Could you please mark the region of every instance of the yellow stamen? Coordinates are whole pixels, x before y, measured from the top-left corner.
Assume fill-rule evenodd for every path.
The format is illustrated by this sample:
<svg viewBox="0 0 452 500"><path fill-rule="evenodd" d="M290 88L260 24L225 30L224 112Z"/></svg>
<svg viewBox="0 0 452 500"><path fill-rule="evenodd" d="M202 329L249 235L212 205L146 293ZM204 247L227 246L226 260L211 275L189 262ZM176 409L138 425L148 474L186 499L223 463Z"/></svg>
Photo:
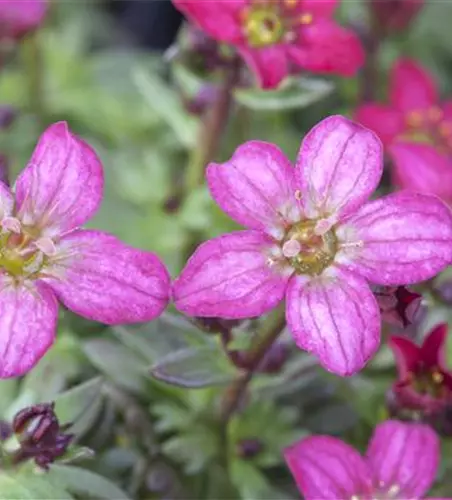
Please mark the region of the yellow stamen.
<svg viewBox="0 0 452 500"><path fill-rule="evenodd" d="M287 8L292 9L296 7L299 1L300 0L284 0L284 4Z"/></svg>
<svg viewBox="0 0 452 500"><path fill-rule="evenodd" d="M406 117L406 123L411 127L416 128L422 125L423 121L423 117L421 113L417 111L411 111Z"/></svg>
<svg viewBox="0 0 452 500"><path fill-rule="evenodd" d="M437 384L441 384L443 382L444 378L444 377L440 372L436 371L432 373L432 378L433 382Z"/></svg>
<svg viewBox="0 0 452 500"><path fill-rule="evenodd" d="M301 25L302 24L307 25L312 23L313 19L313 18L312 14L308 13L303 13L298 19Z"/></svg>

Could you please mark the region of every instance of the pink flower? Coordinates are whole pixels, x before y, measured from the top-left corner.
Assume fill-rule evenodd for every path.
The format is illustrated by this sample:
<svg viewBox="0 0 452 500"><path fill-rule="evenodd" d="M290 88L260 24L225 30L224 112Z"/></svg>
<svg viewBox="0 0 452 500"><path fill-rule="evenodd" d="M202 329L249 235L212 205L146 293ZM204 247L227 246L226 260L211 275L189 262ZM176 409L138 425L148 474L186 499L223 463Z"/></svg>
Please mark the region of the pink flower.
<svg viewBox="0 0 452 500"><path fill-rule="evenodd" d="M354 75L364 62L364 52L359 40L353 32L342 27L333 20L333 13L339 1L336 0L208 0L173 0L174 4L196 24L215 39L235 46L257 77L262 88L275 88L289 73L292 65L312 72L333 73L345 76Z"/></svg>
<svg viewBox="0 0 452 500"><path fill-rule="evenodd" d="M400 187L420 192L436 194L447 202L452 202L452 100L440 104L437 88L431 76L414 61L404 59L398 61L392 70L389 93L390 97L390 105L373 103L365 104L358 109L356 119L365 126L375 131L388 149L394 164L393 181Z"/></svg>
<svg viewBox="0 0 452 500"><path fill-rule="evenodd" d="M47 9L47 2L44 0L2 0L0 3L0 39L16 39L20 38L29 32L37 28L43 22Z"/></svg>
<svg viewBox="0 0 452 500"><path fill-rule="evenodd" d="M412 324L420 308L422 299L422 295L411 291L402 285L398 287L380 287L374 292L378 302L383 321L392 324L401 328L405 328Z"/></svg>
<svg viewBox="0 0 452 500"><path fill-rule="evenodd" d="M414 500L422 498L432 485L438 469L440 456L440 442L434 431L427 425L388 420L376 426L365 456L361 456L355 449L336 438L328 436L312 436L301 440L285 450L285 459L305 500L369 500L381 498L387 499Z"/></svg>
<svg viewBox="0 0 452 500"><path fill-rule="evenodd" d="M452 404L452 374L445 366L445 352L447 336L447 324L441 324L432 330L425 339L422 345L418 346L407 338L399 336L392 336L389 344L395 355L399 376L399 380L393 385L393 394L397 398L398 406L421 410L428 415L444 408L448 404Z"/></svg>
<svg viewBox="0 0 452 500"><path fill-rule="evenodd" d="M209 317L240 318L258 316L272 309L285 298L287 321L298 346L315 354L326 369L341 375L350 375L361 369L378 348L380 337L380 314L378 304L366 281L384 285L397 285L417 282L433 276L452 261L452 213L439 199L425 195L402 192L365 203L378 184L382 173L382 146L375 134L340 116L333 116L322 121L305 137L294 169L277 146L253 140L239 147L229 162L208 165L207 180L213 197L225 213L250 229L227 234L203 243L190 259L172 288L176 307L188 315Z"/></svg>
<svg viewBox="0 0 452 500"><path fill-rule="evenodd" d="M54 340L58 311L57 299L74 312L87 318L109 324L125 323L151 320L160 314L167 304L170 286L168 273L158 258L153 254L134 249L125 245L111 235L96 230L83 230L78 227L91 218L98 208L102 198L103 176L101 163L92 149L69 131L65 122L50 126L41 137L28 165L18 178L14 187L14 196L6 185L0 182L0 278L1 282L0 303L0 378L18 376L30 370L50 347Z"/></svg>

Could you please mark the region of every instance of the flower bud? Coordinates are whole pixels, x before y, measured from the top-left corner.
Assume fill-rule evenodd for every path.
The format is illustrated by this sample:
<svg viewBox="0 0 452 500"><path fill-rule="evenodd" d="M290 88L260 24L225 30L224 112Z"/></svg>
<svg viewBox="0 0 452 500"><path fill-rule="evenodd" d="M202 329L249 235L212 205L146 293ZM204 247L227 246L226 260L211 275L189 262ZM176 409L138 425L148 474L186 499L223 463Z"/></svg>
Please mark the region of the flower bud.
<svg viewBox="0 0 452 500"><path fill-rule="evenodd" d="M371 11L377 20L382 29L386 31L393 31L408 28L422 7L425 0L370 0Z"/></svg>
<svg viewBox="0 0 452 500"><path fill-rule="evenodd" d="M263 445L261 441L256 438L251 438L247 439L244 439L238 442L236 448L237 455L241 458L246 459L250 459L254 457L260 453L263 449Z"/></svg>

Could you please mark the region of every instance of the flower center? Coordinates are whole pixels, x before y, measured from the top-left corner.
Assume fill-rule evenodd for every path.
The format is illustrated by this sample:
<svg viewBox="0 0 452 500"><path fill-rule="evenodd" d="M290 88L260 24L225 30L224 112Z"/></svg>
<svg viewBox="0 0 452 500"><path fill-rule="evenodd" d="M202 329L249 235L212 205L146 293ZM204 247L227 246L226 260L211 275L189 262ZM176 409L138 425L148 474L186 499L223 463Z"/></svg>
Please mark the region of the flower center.
<svg viewBox="0 0 452 500"><path fill-rule="evenodd" d="M288 231L283 241L282 248L283 254L298 274L302 274L317 275L322 273L325 268L332 264L338 248L338 241L333 229L331 229L320 234L315 230L318 225L318 221L314 220L306 220L295 224Z"/></svg>
<svg viewBox="0 0 452 500"><path fill-rule="evenodd" d="M284 34L284 29L283 22L277 10L270 5L267 7L253 8L247 13L244 24L244 29L250 46L255 47L264 47L279 42L282 38Z"/></svg>
<svg viewBox="0 0 452 500"><path fill-rule="evenodd" d="M406 130L401 137L419 143L429 144L433 146L440 152L446 154L452 154L452 122L444 119L443 113L441 109L437 107L433 107L425 111L412 111L405 117L406 125Z"/></svg>
<svg viewBox="0 0 452 500"><path fill-rule="evenodd" d="M421 370L416 374L412 374L412 379L411 383L416 392L423 395L427 395L431 396L435 398L440 398L444 396L446 389L444 385L444 377L439 369L430 369L428 370Z"/></svg>
<svg viewBox="0 0 452 500"><path fill-rule="evenodd" d="M0 236L0 270L4 271L9 275L15 278L24 277L31 278L38 273L43 266L46 258L42 252L34 245L32 240L29 235L22 233L18 234L14 233L5 233Z"/></svg>

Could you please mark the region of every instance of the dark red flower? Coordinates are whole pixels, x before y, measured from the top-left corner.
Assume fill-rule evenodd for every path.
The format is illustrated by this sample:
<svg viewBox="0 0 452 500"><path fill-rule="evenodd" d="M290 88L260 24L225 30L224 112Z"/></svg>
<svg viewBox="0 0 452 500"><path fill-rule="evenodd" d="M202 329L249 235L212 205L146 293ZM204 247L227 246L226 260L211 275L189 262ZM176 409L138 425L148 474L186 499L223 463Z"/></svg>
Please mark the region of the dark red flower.
<svg viewBox="0 0 452 500"><path fill-rule="evenodd" d="M424 0L371 0L370 7L371 5L372 12L383 30L388 31L398 30L407 28L417 15L423 6L424 4Z"/></svg>
<svg viewBox="0 0 452 500"><path fill-rule="evenodd" d="M452 374L445 366L445 350L447 334L447 324L440 324L428 334L420 347L407 338L399 336L392 336L389 343L396 359L399 378L392 388L399 407L409 408L422 410L425 415L435 413L452 402Z"/></svg>
<svg viewBox="0 0 452 500"><path fill-rule="evenodd" d="M37 465L45 469L57 458L63 455L73 438L73 434L66 434L62 431L66 431L70 424L60 426L58 419L54 412L54 403L43 403L26 408L17 413L13 421L12 427L14 432L18 435L20 446L13 458L13 462L18 463L26 460L33 459Z"/></svg>
<svg viewBox="0 0 452 500"><path fill-rule="evenodd" d="M383 320L389 323L399 327L405 328L413 323L422 301L422 295L411 291L407 288L403 286L397 287L380 287L375 293L379 305Z"/></svg>

